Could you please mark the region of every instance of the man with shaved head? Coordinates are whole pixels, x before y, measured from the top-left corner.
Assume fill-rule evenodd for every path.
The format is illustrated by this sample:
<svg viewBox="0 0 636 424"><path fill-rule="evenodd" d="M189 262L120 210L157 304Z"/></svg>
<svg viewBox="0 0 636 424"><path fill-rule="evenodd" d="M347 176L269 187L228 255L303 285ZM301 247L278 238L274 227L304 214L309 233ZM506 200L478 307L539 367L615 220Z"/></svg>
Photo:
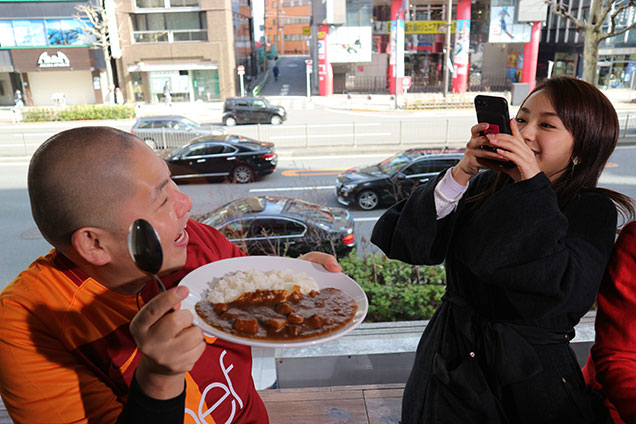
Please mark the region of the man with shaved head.
<svg viewBox="0 0 636 424"><path fill-rule="evenodd" d="M189 271L211 262L244 254L213 228L188 219L192 202L171 180L167 165L142 140L126 132L106 127L83 127L64 131L48 139L34 154L28 172L28 188L34 220L46 240L54 247L46 256L38 258L0 294L0 394L13 420L19 423L47 422L52 423L268 423L267 413L251 378L251 348L209 336L193 324L192 313L179 307L189 291L178 283ZM127 250L127 234L132 222L141 217L151 223L160 237L164 258L160 274L168 290L161 293L155 282L135 266ZM341 271L334 257L314 251L303 258L321 264L331 271Z"/></svg>

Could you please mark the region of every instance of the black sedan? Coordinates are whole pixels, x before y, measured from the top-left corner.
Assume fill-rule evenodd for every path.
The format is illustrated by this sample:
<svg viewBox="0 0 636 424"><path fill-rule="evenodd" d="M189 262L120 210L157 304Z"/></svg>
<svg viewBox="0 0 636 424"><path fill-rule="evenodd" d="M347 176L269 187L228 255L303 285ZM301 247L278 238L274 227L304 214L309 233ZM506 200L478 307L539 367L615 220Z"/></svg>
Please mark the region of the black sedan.
<svg viewBox="0 0 636 424"><path fill-rule="evenodd" d="M354 205L364 210L371 210L382 205L390 205L408 196L415 187L430 180L442 171L457 164L463 156L463 149L432 149L409 149L398 153L377 164L349 169L337 177L336 194L338 202L346 206Z"/></svg>
<svg viewBox="0 0 636 424"><path fill-rule="evenodd" d="M167 153L161 154L169 167L172 174L172 179L176 181L197 177L211 178L216 177L226 177L237 183L245 183L253 181L256 177L271 174L275 169L278 157L275 151L273 143L258 141L237 135L201 136L186 145Z"/></svg>
<svg viewBox="0 0 636 424"><path fill-rule="evenodd" d="M299 199L283 197L260 196L237 199L211 212L191 217L198 221L213 226L249 254L256 255L297 256L312 251L321 251L341 257L346 255L354 246L353 219L347 209L326 207Z"/></svg>

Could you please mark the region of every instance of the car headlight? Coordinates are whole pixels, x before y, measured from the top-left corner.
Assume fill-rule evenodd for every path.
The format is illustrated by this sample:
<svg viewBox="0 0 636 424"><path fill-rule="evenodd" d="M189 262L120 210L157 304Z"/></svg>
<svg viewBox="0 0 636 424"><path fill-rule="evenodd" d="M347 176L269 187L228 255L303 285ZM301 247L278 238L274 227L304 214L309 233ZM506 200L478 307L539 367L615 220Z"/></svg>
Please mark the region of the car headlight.
<svg viewBox="0 0 636 424"><path fill-rule="evenodd" d="M342 186L342 190L343 192L348 194L349 193L356 188L356 184L345 184L343 185Z"/></svg>

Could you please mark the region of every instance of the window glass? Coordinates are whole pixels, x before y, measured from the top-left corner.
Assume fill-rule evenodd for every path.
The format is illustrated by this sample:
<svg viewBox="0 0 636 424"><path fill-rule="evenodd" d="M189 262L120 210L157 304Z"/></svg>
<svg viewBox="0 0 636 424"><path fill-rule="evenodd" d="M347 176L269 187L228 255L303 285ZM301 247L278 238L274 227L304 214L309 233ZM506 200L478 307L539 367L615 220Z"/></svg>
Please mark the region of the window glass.
<svg viewBox="0 0 636 424"><path fill-rule="evenodd" d="M13 30L17 47L18 46L32 46L32 40L29 20L13 20Z"/></svg>
<svg viewBox="0 0 636 424"><path fill-rule="evenodd" d="M219 229L219 230L224 236L230 240L242 239L246 237L246 232L249 225L249 221L235 221L230 223L229 223ZM209 222L205 222L209 225L214 225L215 220L214 219Z"/></svg>
<svg viewBox="0 0 636 424"><path fill-rule="evenodd" d="M238 150L237 149L231 146L229 146L225 145L223 151L221 152L225 154L230 153L234 153Z"/></svg>
<svg viewBox="0 0 636 424"><path fill-rule="evenodd" d="M164 0L136 0L136 6L139 8L163 8L164 6Z"/></svg>
<svg viewBox="0 0 636 424"><path fill-rule="evenodd" d="M263 101L259 99L255 99L253 102L253 104L255 107L264 108L266 107L266 105Z"/></svg>
<svg viewBox="0 0 636 424"><path fill-rule="evenodd" d="M70 45L77 45L86 44L82 36L82 27L81 23L76 20L72 19L61 19L61 26L64 34L65 44Z"/></svg>
<svg viewBox="0 0 636 424"><path fill-rule="evenodd" d="M274 237L284 235L286 230L286 220L277 219L271 218L265 218L263 219L255 219L252 223L248 236L253 238Z"/></svg>
<svg viewBox="0 0 636 424"><path fill-rule="evenodd" d="M201 27L200 20L198 12L187 12L183 13L175 13L165 14L166 18L166 23L167 29L171 30L194 29L200 29Z"/></svg>
<svg viewBox="0 0 636 424"><path fill-rule="evenodd" d="M431 161L430 167L430 171L428 172L440 172L448 168L453 166L458 163L458 160L452 159L439 159L437 160Z"/></svg>
<svg viewBox="0 0 636 424"><path fill-rule="evenodd" d="M153 31L154 30L162 30L166 29L166 26L164 18L164 14L148 14L143 16L147 17L146 18L146 22L147 30Z"/></svg>
<svg viewBox="0 0 636 424"><path fill-rule="evenodd" d="M142 129L150 128L151 126L151 121L140 121L137 126L137 128Z"/></svg>
<svg viewBox="0 0 636 424"><path fill-rule="evenodd" d="M12 26L11 21L0 21L0 47L8 47L16 45Z"/></svg>
<svg viewBox="0 0 636 424"><path fill-rule="evenodd" d="M285 232L284 234L288 236L299 236L303 234L305 230L305 226L301 224L294 221L287 221L287 225L285 227Z"/></svg>
<svg viewBox="0 0 636 424"><path fill-rule="evenodd" d="M406 175L416 175L425 173L430 172L431 166L431 161L423 160L412 164L402 171Z"/></svg>
<svg viewBox="0 0 636 424"><path fill-rule="evenodd" d="M47 33L48 45L63 45L65 42L60 20L45 20L46 29Z"/></svg>
<svg viewBox="0 0 636 424"><path fill-rule="evenodd" d="M170 0L170 7L198 7L199 5L199 1L197 0Z"/></svg>
<svg viewBox="0 0 636 424"><path fill-rule="evenodd" d="M201 156L206 154L206 147L205 145L201 145L199 146L192 146L184 155L184 157L188 157Z"/></svg>
<svg viewBox="0 0 636 424"><path fill-rule="evenodd" d="M31 32L33 46L47 46L47 38L45 34L44 21L42 20L30 20Z"/></svg>
<svg viewBox="0 0 636 424"><path fill-rule="evenodd" d="M169 128L170 126L170 121L166 120L155 120L153 124L153 128Z"/></svg>
<svg viewBox="0 0 636 424"><path fill-rule="evenodd" d="M219 144L211 144L206 146L206 154L210 155L214 155L222 153L224 149L224 146Z"/></svg>

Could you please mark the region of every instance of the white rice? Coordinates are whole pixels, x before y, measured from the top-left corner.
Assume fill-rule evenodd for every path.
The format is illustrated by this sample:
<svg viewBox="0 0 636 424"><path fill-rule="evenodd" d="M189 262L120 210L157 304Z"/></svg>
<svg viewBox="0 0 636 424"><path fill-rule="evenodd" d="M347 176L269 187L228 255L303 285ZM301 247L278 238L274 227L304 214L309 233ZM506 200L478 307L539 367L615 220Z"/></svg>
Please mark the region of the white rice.
<svg viewBox="0 0 636 424"><path fill-rule="evenodd" d="M257 290L285 290L290 294L296 285L301 293L306 294L313 290L319 290L315 280L303 273L295 273L290 270L275 270L264 272L253 269L245 271L241 271L234 273L228 274L210 283L211 289L207 290L206 299L211 303L228 303L236 299L246 292L253 292Z"/></svg>

